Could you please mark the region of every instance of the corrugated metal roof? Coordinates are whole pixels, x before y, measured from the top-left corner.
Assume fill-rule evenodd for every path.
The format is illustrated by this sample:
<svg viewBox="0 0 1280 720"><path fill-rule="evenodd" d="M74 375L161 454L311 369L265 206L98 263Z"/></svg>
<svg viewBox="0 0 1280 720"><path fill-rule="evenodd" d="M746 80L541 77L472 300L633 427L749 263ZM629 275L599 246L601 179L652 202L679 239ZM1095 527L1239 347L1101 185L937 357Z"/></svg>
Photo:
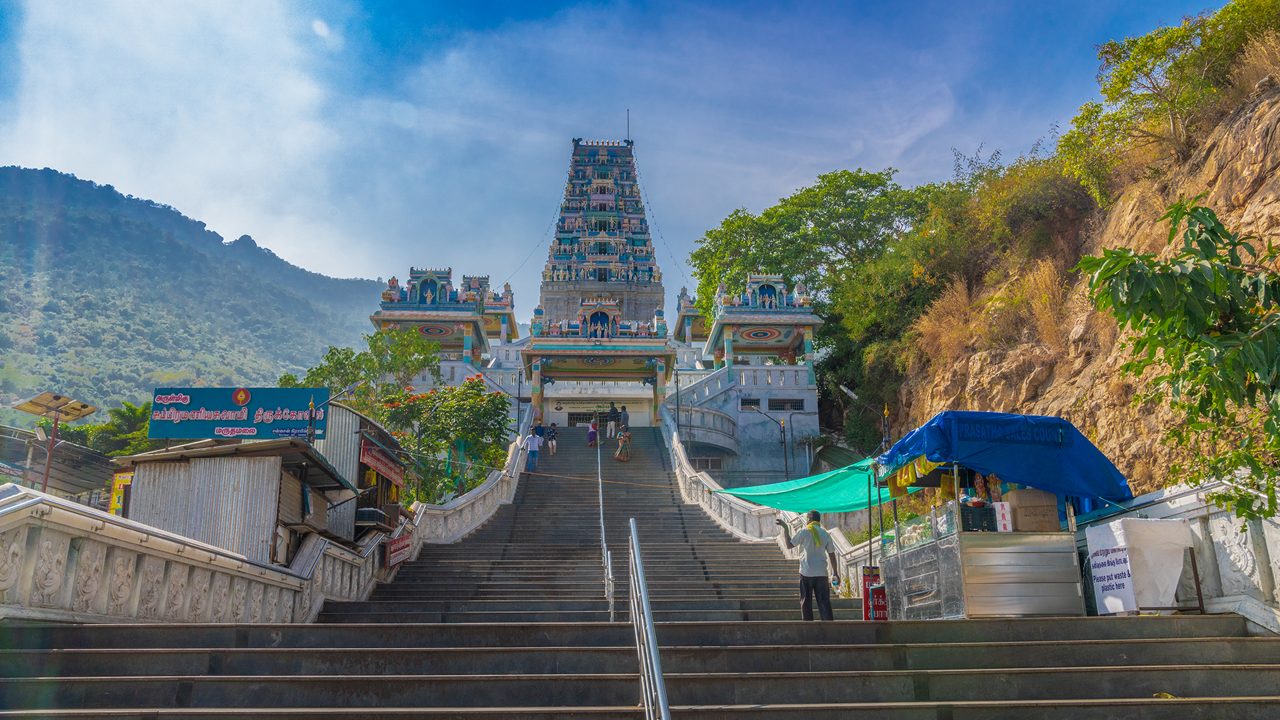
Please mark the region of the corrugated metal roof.
<svg viewBox="0 0 1280 720"><path fill-rule="evenodd" d="M285 464L305 462L312 468L320 470L320 474L307 472L306 484L321 490L341 489L354 493L357 489L317 450L301 439L280 439L275 440L224 445L176 449L116 458L116 464L126 467L143 465L156 462L168 462L215 457L280 457Z"/></svg>
<svg viewBox="0 0 1280 720"><path fill-rule="evenodd" d="M55 448L50 469L49 489L71 495L104 488L109 484L112 474L116 469L109 457L90 448L66 441L59 440ZM43 476L46 443L39 441L34 432L8 426L0 426L0 461L26 472L27 483L35 482L37 490ZM29 453L32 466L27 466Z"/></svg>

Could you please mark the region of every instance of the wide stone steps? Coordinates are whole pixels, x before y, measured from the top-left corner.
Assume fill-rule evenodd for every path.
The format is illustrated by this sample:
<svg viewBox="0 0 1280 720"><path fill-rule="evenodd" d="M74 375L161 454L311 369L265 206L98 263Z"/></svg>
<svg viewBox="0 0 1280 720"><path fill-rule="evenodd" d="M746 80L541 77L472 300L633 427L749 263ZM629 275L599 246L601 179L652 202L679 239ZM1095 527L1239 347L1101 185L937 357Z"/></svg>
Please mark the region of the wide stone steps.
<svg viewBox="0 0 1280 720"><path fill-rule="evenodd" d="M609 622L600 554L595 457L565 430L558 457L542 457L539 471L591 480L524 476L514 502L458 545L427 547L364 603L326 603L319 625L303 626L0 626L0 717L207 718L450 718L520 720L641 718L633 629L628 620L626 518L636 517L674 718L782 720L994 720L1136 718L1280 718L1280 639L1251 637L1239 616L1027 619L944 622L862 623L857 601L838 599L835 623L799 623L797 567L772 544L739 543L694 507L683 505L652 431L637 430L632 462L623 465L604 458L606 534L616 568L615 622Z"/></svg>

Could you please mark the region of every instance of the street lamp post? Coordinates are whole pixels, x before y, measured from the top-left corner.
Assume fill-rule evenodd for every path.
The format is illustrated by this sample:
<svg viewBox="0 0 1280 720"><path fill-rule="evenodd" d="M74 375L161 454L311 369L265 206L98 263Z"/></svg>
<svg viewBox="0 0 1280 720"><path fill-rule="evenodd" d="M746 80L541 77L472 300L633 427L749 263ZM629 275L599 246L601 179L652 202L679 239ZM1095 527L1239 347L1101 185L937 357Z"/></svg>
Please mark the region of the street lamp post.
<svg viewBox="0 0 1280 720"><path fill-rule="evenodd" d="M314 397L310 400L309 405L307 434L306 441L313 446L316 441L316 411L352 393L359 387L365 383L365 380L360 380L342 389L318 406L314 403Z"/></svg>
<svg viewBox="0 0 1280 720"><path fill-rule="evenodd" d="M76 420L87 416L97 411L96 407L60 394L51 392L43 392L36 396L11 406L15 409L53 421L52 430L47 442L45 464L40 492L47 492L51 471L51 463L54 449L58 443L58 432L61 422Z"/></svg>
<svg viewBox="0 0 1280 720"><path fill-rule="evenodd" d="M868 536L867 540L868 550L867 566L871 566L873 561L871 537L872 523L872 512L871 493L872 485L875 484L874 473L868 475L867 510ZM881 443L877 451L877 456L888 449L890 437L889 410L887 403L883 406L882 419L882 434ZM866 408L874 410L871 405L860 398L855 392L844 385L839 385L840 389L852 400ZM883 531L883 514L881 510L881 531Z"/></svg>
<svg viewBox="0 0 1280 720"><path fill-rule="evenodd" d="M677 440L681 437L681 411L680 392L679 369L677 366L673 371L675 383L676 407Z"/></svg>

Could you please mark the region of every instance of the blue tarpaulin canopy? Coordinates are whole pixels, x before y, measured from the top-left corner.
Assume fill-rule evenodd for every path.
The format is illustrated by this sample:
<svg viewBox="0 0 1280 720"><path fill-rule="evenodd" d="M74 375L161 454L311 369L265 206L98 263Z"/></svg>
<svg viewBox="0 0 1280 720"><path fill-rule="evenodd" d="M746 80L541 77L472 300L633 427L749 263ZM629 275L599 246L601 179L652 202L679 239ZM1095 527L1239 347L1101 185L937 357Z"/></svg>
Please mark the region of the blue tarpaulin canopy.
<svg viewBox="0 0 1280 720"><path fill-rule="evenodd" d="M947 411L939 414L903 438L877 459L888 475L922 456L933 463L954 463L986 475L994 474L1001 480L1062 495L1118 501L1131 498L1132 494L1125 479L1108 458L1069 422L1062 418L985 412Z"/></svg>
<svg viewBox="0 0 1280 720"><path fill-rule="evenodd" d="M873 459L869 458L857 463L828 472L799 479L759 486L723 490L719 492L744 499L766 507L800 513L815 510L825 513L858 511L890 500L888 490L871 487L874 483Z"/></svg>

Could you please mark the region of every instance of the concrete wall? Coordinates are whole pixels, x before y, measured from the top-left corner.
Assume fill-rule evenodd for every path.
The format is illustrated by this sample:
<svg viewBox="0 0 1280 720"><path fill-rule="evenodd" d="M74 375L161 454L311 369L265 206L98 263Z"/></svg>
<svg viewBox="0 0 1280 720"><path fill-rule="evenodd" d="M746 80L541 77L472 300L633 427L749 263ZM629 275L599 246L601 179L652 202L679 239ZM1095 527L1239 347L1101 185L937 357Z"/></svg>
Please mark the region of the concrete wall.
<svg viewBox="0 0 1280 720"><path fill-rule="evenodd" d="M803 442L819 435L816 386L757 382L743 385L739 376L734 386L698 405L728 414L736 420L740 455L726 459L723 471L715 475L727 486L739 487L782 481L788 469L791 479L807 476L809 455ZM770 416L784 421L787 426L787 460L784 464L781 432L775 422L755 411L742 409L743 398L758 400L761 409ZM768 410L770 399L801 399L804 403L802 411ZM690 456L703 457L701 448L690 448ZM806 370L801 366L780 366L789 371ZM759 368L761 374L770 368Z"/></svg>

